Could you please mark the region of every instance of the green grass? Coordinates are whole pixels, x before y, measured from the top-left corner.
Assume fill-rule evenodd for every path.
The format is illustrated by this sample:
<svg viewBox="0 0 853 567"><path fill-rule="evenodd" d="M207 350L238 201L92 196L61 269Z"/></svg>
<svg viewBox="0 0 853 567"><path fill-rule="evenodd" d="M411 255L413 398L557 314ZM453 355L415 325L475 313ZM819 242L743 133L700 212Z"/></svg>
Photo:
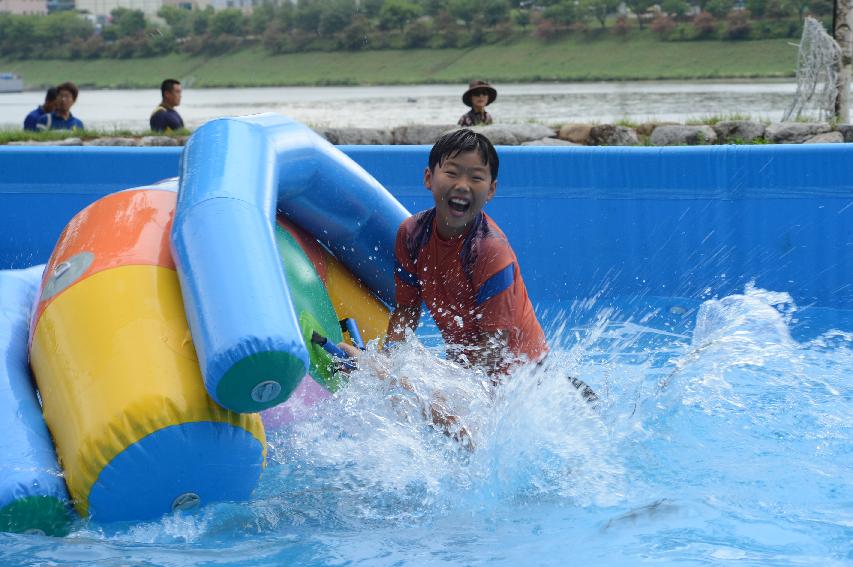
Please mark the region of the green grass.
<svg viewBox="0 0 853 567"><path fill-rule="evenodd" d="M793 77L797 51L786 39L734 42L712 41L663 42L646 33L636 33L628 39L607 36L586 40L574 38L549 43L525 37L511 43L460 49L389 50L358 52L312 52L271 56L259 48L246 49L229 55L207 58L175 54L156 58L120 60L105 59L80 61L40 60L15 61L0 59L0 69L20 73L30 88L38 88L63 80L72 80L84 87L113 88L150 88L169 76L177 77L193 88L206 87L372 84L463 83L474 77L484 77L496 82L693 79L779 77Z"/></svg>
<svg viewBox="0 0 853 567"><path fill-rule="evenodd" d="M63 140L69 138L79 138L83 140L90 140L105 137L127 137L160 136L178 137L190 135L190 131L185 129L175 132L164 133L160 132L144 131L137 132L129 130L55 130L40 132L25 131L16 129L0 129L0 146L11 142L30 141L42 142Z"/></svg>

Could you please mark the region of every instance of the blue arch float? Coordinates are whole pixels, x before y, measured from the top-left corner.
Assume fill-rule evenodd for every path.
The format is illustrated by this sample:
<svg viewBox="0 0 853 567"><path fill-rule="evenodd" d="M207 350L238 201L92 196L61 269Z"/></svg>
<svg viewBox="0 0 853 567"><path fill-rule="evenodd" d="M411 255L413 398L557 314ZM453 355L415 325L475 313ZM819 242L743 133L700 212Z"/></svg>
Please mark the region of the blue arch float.
<svg viewBox="0 0 853 567"><path fill-rule="evenodd" d="M171 254L205 387L212 399L231 412L255 412L284 402L309 371L309 355L291 300L274 233L277 212L282 213L337 255L347 268L385 302L391 303L393 291L393 241L397 227L409 213L375 180L347 156L303 125L281 116L260 116L212 121L195 132L184 151L171 235ZM145 519L160 516L189 494L206 502L247 497L258 479L263 456L257 451L258 425L211 410L194 410L199 417L167 416L168 427L155 428L134 442L132 433L140 431L158 407L149 396L131 408L119 424L87 425L56 430L56 416L68 411L45 399L44 410L64 459L78 462L86 447L116 455L101 463L79 465L65 474L78 511L104 521ZM9 531L38 530L58 536L68 530L70 506L37 399L29 384L26 323L31 318L31 353L49 343L39 337L54 336L47 310L61 310L84 294L103 296L107 280L130 282L127 268L101 267L98 273L83 266L76 279L63 284L63 290L76 290L73 300L46 291L63 277L60 250L109 238L110 223L96 224L95 217L128 220L134 215L111 211L115 201L130 201L151 222L164 226L165 203L173 183L114 193L98 201L72 219L42 277L41 269L1 273L0 290L15 295L2 303L17 306L0 354L14 386L10 393L0 386L0 412L7 416L24 415L36 424L24 426L22 437L40 437L44 443L17 441L7 452L31 456L35 477L22 480L15 475L0 475L0 515L7 511ZM69 361L59 357L33 366L37 380L47 371L47 385L56 384L55 370ZM169 271L156 263L129 267L161 274L146 280L161 289ZM175 304L169 291L156 291L155 305ZM87 224L100 230L70 245ZM247 466L228 465L225 452L234 460L249 454ZM27 388L27 411L19 411L21 384ZM109 259L87 252L92 267ZM201 451L213 465L207 470L198 462ZM187 460L186 444L194 446L193 457ZM176 488L174 478L193 479ZM157 335L151 348L164 347ZM223 466L234 474L222 479ZM152 466L164 469L149 475ZM164 350L177 348L171 341Z"/></svg>
<svg viewBox="0 0 853 567"><path fill-rule="evenodd" d="M202 126L190 139L183 154L178 200L171 241L186 311L208 393L222 406L238 412L258 411L284 402L305 374L308 364L308 354L287 290L285 274L278 256L273 229L277 209L323 244L387 304L393 304L393 246L396 229L409 213L385 188L346 155L305 126L281 115L266 114L248 117L216 120Z"/></svg>

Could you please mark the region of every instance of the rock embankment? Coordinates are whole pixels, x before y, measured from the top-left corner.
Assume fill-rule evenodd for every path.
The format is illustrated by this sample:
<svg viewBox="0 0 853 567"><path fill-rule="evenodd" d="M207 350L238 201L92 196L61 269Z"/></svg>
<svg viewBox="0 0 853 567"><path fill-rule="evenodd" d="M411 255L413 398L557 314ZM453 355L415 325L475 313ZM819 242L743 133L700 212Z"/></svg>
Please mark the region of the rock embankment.
<svg viewBox="0 0 853 567"><path fill-rule="evenodd" d="M853 142L853 124L832 125L825 123L784 122L767 124L755 121L722 121L712 125L690 125L671 123L645 123L635 126L612 124L570 123L554 128L537 124L499 124L473 128L485 135L496 145L527 146L673 146L727 144L784 144ZM316 132L335 145L432 145L443 133L456 129L456 125L405 125L390 130L367 128L315 128ZM11 142L10 145L175 146L186 143L186 137L156 136L106 137L86 139L72 137L57 141L35 142L31 141Z"/></svg>

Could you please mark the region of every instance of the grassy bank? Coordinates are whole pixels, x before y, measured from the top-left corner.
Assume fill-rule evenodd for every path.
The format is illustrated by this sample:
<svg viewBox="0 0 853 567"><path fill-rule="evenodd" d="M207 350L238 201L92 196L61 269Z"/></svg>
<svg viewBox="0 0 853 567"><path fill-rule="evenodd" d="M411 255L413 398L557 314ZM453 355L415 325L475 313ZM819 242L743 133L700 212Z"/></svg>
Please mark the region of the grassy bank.
<svg viewBox="0 0 853 567"><path fill-rule="evenodd" d="M394 50L355 52L314 52L278 55L269 55L259 48L211 58L173 54L159 58L129 59L0 61L0 71L13 71L23 76L28 88L37 88L65 80L73 80L82 86L104 88L150 88L169 75L180 78L192 87L272 86L348 84L466 83L471 77L484 77L497 82L743 78L793 76L797 50L785 39L735 42L725 41L662 42L649 34L634 34L626 38L607 36L584 40L572 38L553 42L545 42L525 36L507 43L462 49Z"/></svg>

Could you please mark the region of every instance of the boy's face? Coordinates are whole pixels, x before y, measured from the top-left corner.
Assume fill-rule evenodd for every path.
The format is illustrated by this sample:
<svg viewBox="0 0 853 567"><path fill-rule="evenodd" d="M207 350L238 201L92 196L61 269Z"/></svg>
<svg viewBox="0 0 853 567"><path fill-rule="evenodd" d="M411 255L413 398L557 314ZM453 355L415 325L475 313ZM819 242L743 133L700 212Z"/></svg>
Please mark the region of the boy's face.
<svg viewBox="0 0 853 567"><path fill-rule="evenodd" d="M75 103L72 93L64 89L57 92L57 97L54 102L54 111L61 115L67 114Z"/></svg>
<svg viewBox="0 0 853 567"><path fill-rule="evenodd" d="M436 207L438 233L443 239L452 238L463 234L469 225L473 222L496 191L496 181L492 179L489 166L484 164L478 152L468 151L448 158L436 165L434 170L425 169L424 185L432 192Z"/></svg>

